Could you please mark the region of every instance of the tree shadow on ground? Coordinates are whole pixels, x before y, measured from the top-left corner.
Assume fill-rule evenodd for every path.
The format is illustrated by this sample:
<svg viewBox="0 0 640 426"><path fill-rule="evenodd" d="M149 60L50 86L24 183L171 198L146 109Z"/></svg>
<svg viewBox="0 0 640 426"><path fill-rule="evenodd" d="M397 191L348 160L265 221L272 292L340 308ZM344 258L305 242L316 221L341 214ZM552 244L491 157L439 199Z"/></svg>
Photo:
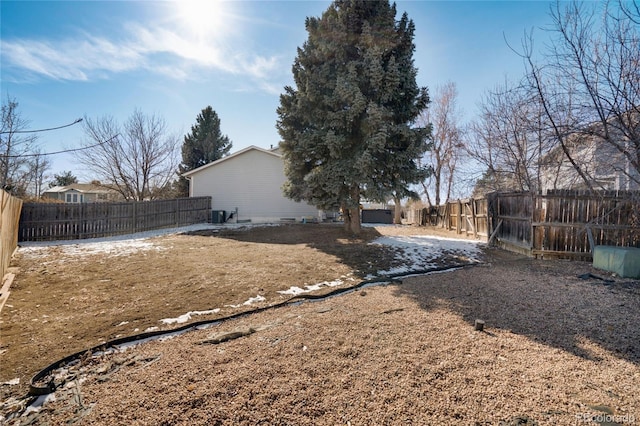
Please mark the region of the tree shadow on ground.
<svg viewBox="0 0 640 426"><path fill-rule="evenodd" d="M210 236L244 242L261 244L303 245L336 257L355 272L353 273L362 277L374 275L381 270L387 270L402 264L397 258L395 249L376 244L368 244L382 235L374 227L363 227L361 233L356 236L346 231L341 224L286 224L278 226L278 232L274 232L273 226L255 226L243 228L235 228L195 231L187 233L187 235Z"/></svg>
<svg viewBox="0 0 640 426"><path fill-rule="evenodd" d="M445 307L459 314L472 328L476 319L484 320L489 331L495 329L509 330L543 344L558 348L586 359L600 360L603 349L621 359L640 365L640 281L617 279L610 283L591 277L585 281L577 276L585 273L604 274L593 269L589 263L554 260L537 260L491 248L488 255L490 263L445 274L429 275L407 279L397 290L398 295L412 297L425 311Z"/></svg>

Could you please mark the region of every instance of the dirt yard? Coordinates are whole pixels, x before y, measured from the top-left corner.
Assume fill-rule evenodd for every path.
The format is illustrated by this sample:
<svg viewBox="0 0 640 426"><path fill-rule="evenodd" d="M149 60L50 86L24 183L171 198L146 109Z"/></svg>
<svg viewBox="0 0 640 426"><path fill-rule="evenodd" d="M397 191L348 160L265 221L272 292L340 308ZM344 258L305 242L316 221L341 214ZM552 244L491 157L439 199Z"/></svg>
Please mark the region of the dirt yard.
<svg viewBox="0 0 640 426"><path fill-rule="evenodd" d="M533 260L487 248L482 264L444 273L405 278L402 283L370 287L337 297L271 310L98 358L88 358L62 372L66 383L43 409L8 422L62 424L73 420L85 424L461 424L478 425L501 424L640 424L640 282L618 279L606 282L585 274L613 278L583 262ZM191 321L220 317L283 301L292 295L278 293L291 287L338 281L346 287L375 272L396 267L402 261L392 249L367 243L382 235L412 235L425 229L402 227L367 228L359 239L350 238L338 227L319 225L292 225L168 236L115 243L106 251L88 244L22 249L14 265L20 269L1 317L0 383L19 378L20 385L1 385L4 417L19 408L32 374L61 357L116 337L131 335L154 327L173 328L161 319L176 319L192 311L216 311L205 315L192 315ZM441 265L465 262L463 255L443 252L437 261ZM473 331L476 318L486 321L485 332ZM327 283L317 293L333 290Z"/></svg>

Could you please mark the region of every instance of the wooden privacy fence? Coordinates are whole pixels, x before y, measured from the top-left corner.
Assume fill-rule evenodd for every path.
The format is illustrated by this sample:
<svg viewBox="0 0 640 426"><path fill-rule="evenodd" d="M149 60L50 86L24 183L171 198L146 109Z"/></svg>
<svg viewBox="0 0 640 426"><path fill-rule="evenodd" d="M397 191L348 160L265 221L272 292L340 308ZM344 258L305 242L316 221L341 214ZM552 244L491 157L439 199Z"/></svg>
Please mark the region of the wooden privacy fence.
<svg viewBox="0 0 640 426"><path fill-rule="evenodd" d="M492 225L492 238L502 247L537 257L561 257L591 259L594 245L602 245L632 247L640 247L640 191L603 191L592 193L581 191L551 191L544 195L526 193L496 194L489 194L489 212Z"/></svg>
<svg viewBox="0 0 640 426"><path fill-rule="evenodd" d="M21 213L18 237L20 241L54 240L93 238L138 232L173 226L178 226L209 221L211 212L211 197L193 197L176 199L136 202L101 203L61 204L25 203Z"/></svg>
<svg viewBox="0 0 640 426"><path fill-rule="evenodd" d="M12 254L17 246L18 236L18 226L22 204L22 200L14 197L3 190L0 190L0 277L0 281L6 272L9 265Z"/></svg>
<svg viewBox="0 0 640 426"><path fill-rule="evenodd" d="M591 259L594 245L628 246L640 248L640 191L603 191L592 193L583 191L555 190L544 195L529 193L489 193L486 198L454 201L441 206L407 211L407 222L419 225L440 227L457 233L482 237L506 249L537 257L558 257Z"/></svg>
<svg viewBox="0 0 640 426"><path fill-rule="evenodd" d="M450 231L454 231L458 234L472 235L477 238L480 237L488 237L489 225L487 211L487 199L472 199L452 201L439 206L408 211L407 214L408 223L424 226L434 226L446 229Z"/></svg>

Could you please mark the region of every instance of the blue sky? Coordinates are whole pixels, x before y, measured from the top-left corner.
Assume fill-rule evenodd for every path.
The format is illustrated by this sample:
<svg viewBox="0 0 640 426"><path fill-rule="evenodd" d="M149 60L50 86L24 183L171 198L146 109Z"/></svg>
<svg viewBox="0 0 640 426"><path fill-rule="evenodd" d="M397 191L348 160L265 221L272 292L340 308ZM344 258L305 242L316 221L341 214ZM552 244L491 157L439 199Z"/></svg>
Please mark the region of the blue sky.
<svg viewBox="0 0 640 426"><path fill-rule="evenodd" d="M47 128L68 123L86 115L93 118L109 114L122 122L137 108L148 114L158 114L166 120L169 130L182 137L195 122L196 114L210 104L221 118L221 130L232 139L234 151L252 145L267 148L278 143L279 136L275 128L280 93L285 85L292 84L291 68L296 52L306 39L304 21L307 16L320 16L331 2L327 1L102 1L2 1L0 5L1 91L4 103L8 95L18 101L20 113L32 129ZM459 100L466 119L472 119L483 92L508 78L517 79L523 74L523 63L504 42L505 36L515 47L519 45L524 32L536 28L536 43L541 45L546 33L538 29L548 24L550 2L420 1L397 1L398 17L405 10L416 25L415 56L419 84L431 89L450 80L458 84ZM78 147L83 137L81 125L67 129L39 134L39 143L44 153ZM69 154L52 156L52 174L68 169L82 178L90 178Z"/></svg>

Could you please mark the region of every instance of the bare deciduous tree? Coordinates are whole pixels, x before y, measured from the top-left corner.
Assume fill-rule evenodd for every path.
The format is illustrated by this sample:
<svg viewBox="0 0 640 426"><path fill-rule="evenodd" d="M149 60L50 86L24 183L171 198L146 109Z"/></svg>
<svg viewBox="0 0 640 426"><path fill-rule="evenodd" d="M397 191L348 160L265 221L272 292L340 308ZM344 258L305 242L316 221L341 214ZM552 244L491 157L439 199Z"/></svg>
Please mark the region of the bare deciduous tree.
<svg viewBox="0 0 640 426"><path fill-rule="evenodd" d="M51 162L47 157L47 155L42 152L41 148L36 148L29 158L28 161L28 171L27 175L28 187L28 192L33 196L37 198L41 196L44 188L45 181L47 178L46 173L51 167Z"/></svg>
<svg viewBox="0 0 640 426"><path fill-rule="evenodd" d="M472 123L469 140L466 146L470 156L480 163L485 172L477 191L484 192L496 190L538 191L541 186L542 174L546 156L553 148L554 142L544 121L543 113L535 95L531 93L526 85L505 82L485 94L480 104L480 116Z"/></svg>
<svg viewBox="0 0 640 426"><path fill-rule="evenodd" d="M27 173L28 160L26 156L30 151L36 139L35 135L22 133L26 128L28 123L21 116L18 110L18 102L13 98L7 97L6 102L3 102L1 109L0 138L0 187L16 195L23 195L26 191L26 186L25 177Z"/></svg>
<svg viewBox="0 0 640 426"><path fill-rule="evenodd" d="M87 138L83 146L90 147L77 153L78 159L104 184L112 185L125 199L138 201L157 198L172 178L177 162L177 150L179 146L179 137L168 134L165 120L155 115L148 116L136 109L121 127L114 118L107 116L93 120L85 117L83 125Z"/></svg>
<svg viewBox="0 0 640 426"><path fill-rule="evenodd" d="M423 112L419 120L425 126L432 124L432 146L422 161L423 165L430 166L433 172L426 181L422 183L424 193L428 203L432 204L431 194L433 194L434 205L439 205L443 197L446 202L450 199L453 190L456 168L462 149L463 130L460 123L460 111L457 103L458 95L456 84L451 81L436 88L432 103L428 109Z"/></svg>
<svg viewBox="0 0 640 426"><path fill-rule="evenodd" d="M587 143L607 155L599 155L600 170L607 169L625 177L625 187L640 186L640 24L640 8L636 2L606 3L600 19L598 5L574 1L570 3L558 2L552 12L552 31L555 37L540 64L533 59L533 43L531 35L525 39L523 45L529 81L543 110L545 120L549 124L566 160L588 189L596 189L603 184L597 179L598 169L590 162L580 161L586 150L575 147L584 147Z"/></svg>

